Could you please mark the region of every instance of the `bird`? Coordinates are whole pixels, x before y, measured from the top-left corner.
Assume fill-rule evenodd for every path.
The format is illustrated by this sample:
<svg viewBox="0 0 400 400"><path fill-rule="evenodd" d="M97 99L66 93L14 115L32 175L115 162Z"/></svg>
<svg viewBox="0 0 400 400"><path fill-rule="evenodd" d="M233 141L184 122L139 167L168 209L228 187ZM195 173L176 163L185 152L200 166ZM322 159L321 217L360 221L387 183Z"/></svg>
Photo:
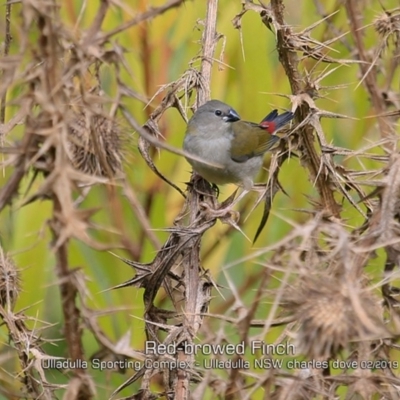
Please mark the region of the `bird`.
<svg viewBox="0 0 400 400"><path fill-rule="evenodd" d="M253 187L253 179L262 167L264 154L273 147L281 139L274 134L293 118L294 114L289 111L279 115L277 109L270 112L259 124L241 120L239 114L230 106L218 100L210 100L198 108L189 121L187 127L183 145L184 151L195 156L196 160L187 157L187 160L198 174L205 179L215 185L221 185L231 183L241 186L248 191ZM199 158L206 162L200 162Z"/></svg>

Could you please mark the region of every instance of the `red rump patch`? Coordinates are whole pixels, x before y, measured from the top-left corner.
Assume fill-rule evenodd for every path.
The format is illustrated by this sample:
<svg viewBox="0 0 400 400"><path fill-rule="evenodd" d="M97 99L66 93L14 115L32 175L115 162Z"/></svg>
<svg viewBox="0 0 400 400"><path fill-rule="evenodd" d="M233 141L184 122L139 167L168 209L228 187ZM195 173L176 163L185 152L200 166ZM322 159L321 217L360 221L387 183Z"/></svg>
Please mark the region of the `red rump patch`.
<svg viewBox="0 0 400 400"><path fill-rule="evenodd" d="M293 113L289 111L279 115L277 110L274 110L271 112L260 122L259 126L266 130L266 131L272 135L292 119L293 119L294 115Z"/></svg>
<svg viewBox="0 0 400 400"><path fill-rule="evenodd" d="M271 134L273 134L274 133L276 129L276 125L275 122L269 121L265 121L260 123L260 126L266 130Z"/></svg>

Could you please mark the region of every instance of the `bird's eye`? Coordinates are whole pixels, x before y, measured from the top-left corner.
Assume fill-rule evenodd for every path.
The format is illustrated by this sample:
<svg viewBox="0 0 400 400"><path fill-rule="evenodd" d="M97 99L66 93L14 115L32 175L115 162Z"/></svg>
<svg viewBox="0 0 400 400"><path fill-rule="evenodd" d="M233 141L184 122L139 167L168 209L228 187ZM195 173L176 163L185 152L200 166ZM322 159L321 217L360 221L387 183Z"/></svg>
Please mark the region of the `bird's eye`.
<svg viewBox="0 0 400 400"><path fill-rule="evenodd" d="M222 115L222 111L220 110L216 110L215 113L215 115L220 116Z"/></svg>

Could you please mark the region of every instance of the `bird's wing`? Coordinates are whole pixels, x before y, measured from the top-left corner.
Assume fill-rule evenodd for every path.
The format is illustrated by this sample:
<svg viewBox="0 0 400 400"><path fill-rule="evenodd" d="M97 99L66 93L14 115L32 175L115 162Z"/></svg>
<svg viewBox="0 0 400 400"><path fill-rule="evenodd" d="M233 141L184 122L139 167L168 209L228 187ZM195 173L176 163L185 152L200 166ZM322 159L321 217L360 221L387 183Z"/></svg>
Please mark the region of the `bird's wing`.
<svg viewBox="0 0 400 400"><path fill-rule="evenodd" d="M244 121L236 121L232 126L234 137L231 148L231 159L240 163L244 162L253 157L262 156L267 151L280 139L278 136L274 136L270 134L264 129L257 124Z"/></svg>

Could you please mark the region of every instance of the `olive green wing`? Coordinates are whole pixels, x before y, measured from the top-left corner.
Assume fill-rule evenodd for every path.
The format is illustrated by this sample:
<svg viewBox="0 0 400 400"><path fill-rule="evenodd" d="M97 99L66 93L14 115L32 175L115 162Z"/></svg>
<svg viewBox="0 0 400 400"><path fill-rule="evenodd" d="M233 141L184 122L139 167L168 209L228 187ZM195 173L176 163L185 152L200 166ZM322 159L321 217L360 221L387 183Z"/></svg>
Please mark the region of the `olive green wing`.
<svg viewBox="0 0 400 400"><path fill-rule="evenodd" d="M278 136L272 135L257 124L244 121L238 121L232 124L232 128L234 137L231 148L231 159L239 163L244 162L253 157L261 156L270 149L281 139Z"/></svg>

